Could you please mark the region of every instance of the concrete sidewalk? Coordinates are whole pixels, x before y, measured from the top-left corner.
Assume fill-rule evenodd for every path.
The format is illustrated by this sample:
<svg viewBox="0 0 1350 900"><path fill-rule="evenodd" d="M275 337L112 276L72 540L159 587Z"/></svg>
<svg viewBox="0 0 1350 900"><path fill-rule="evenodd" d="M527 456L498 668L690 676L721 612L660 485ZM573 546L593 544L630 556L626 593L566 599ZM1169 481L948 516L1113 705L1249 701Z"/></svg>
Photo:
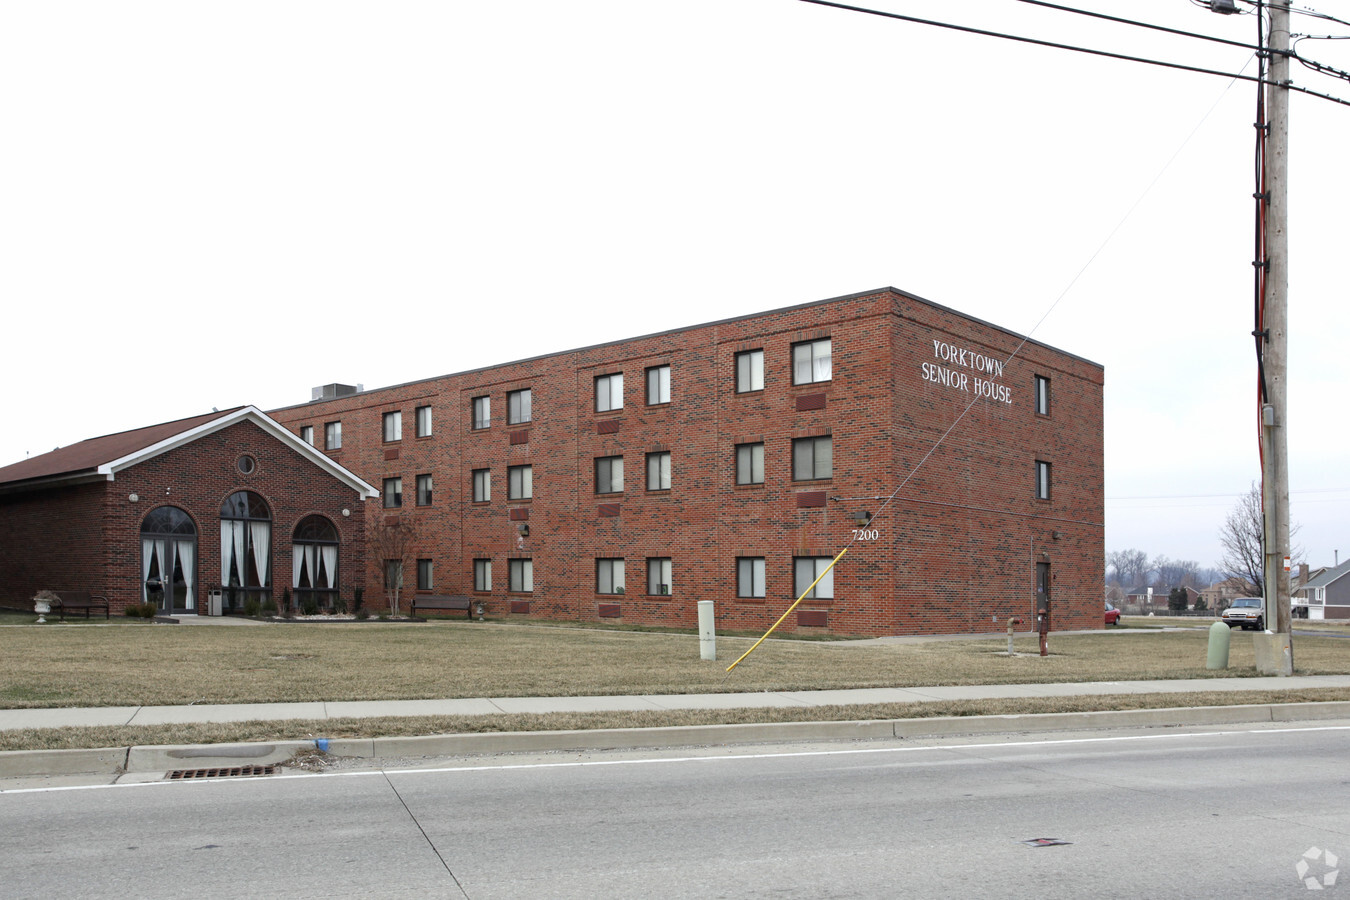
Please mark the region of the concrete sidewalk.
<svg viewBox="0 0 1350 900"><path fill-rule="evenodd" d="M747 708L805 708L861 704L914 703L938 701L1232 691L1291 691L1312 688L1350 688L1350 675L1225 678L1214 679L947 686L808 691L663 695L446 699L363 701L326 701L251 704L19 709L0 710L0 730L93 726L153 725L351 718L586 712L696 710Z"/></svg>

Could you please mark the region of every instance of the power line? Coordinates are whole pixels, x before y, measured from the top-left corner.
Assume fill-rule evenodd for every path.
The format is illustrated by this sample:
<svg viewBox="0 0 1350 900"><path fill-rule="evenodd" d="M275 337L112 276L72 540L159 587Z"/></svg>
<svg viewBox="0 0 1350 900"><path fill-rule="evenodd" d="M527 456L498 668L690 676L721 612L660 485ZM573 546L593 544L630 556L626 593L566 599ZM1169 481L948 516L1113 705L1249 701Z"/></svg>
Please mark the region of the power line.
<svg viewBox="0 0 1350 900"><path fill-rule="evenodd" d="M1264 84L1268 83L1259 77L1108 51L1011 34L857 6L826 0L799 0L809 4L951 30L1050 48L1196 73L1230 78ZM1283 84L1284 88L1327 100L1342 105L1350 106L1350 101L1292 84Z"/></svg>

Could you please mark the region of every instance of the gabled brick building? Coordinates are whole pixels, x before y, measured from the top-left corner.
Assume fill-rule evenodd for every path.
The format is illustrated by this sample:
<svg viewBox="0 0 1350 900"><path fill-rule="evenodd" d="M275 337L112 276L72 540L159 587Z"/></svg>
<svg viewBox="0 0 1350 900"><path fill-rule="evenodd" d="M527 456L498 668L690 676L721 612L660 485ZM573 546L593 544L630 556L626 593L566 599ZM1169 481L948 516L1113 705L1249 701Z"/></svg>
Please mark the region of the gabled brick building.
<svg viewBox="0 0 1350 900"><path fill-rule="evenodd" d="M696 622L696 600L716 600L719 628L767 628L846 544L852 549L784 626L875 634L999 631L1009 616L1030 617L1037 592L1048 587L1055 604L1054 627L1102 628L1100 581L1103 568L1103 368L891 287L374 390L337 389L309 403L270 412L277 420L380 489L383 500L369 505L370 524L417 522L416 590L481 596L491 615L690 626ZM382 588L381 560L365 572L368 603Z"/></svg>
<svg viewBox="0 0 1350 900"><path fill-rule="evenodd" d="M349 598L353 583L364 583L366 501L376 490L253 407L242 407L87 440L0 469L0 604L23 609L39 589L81 591L108 597L113 615L132 603L153 602L164 615L204 613L209 590L222 589L225 611L240 611L248 601L280 603L289 590L294 604L304 596L329 607L340 591Z"/></svg>

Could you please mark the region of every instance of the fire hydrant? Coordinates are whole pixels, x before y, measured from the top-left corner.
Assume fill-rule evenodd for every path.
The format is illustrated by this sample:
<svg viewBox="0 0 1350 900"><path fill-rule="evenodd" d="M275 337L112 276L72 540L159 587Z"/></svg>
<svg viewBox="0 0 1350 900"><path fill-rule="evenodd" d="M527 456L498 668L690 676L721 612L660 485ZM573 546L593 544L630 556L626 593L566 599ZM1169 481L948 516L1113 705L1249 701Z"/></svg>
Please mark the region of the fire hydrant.
<svg viewBox="0 0 1350 900"><path fill-rule="evenodd" d="M1008 647L1007 651L1009 656L1015 655L1014 650L1014 626L1024 623L1020 618L1009 618L1007 622L1007 629Z"/></svg>

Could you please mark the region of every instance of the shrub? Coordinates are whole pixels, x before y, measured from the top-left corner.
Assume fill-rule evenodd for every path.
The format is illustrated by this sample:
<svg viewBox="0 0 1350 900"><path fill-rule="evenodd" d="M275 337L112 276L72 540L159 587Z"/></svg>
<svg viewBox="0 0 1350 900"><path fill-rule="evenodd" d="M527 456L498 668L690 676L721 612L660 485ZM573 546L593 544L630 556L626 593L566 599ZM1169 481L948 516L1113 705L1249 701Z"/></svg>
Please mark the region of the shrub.
<svg viewBox="0 0 1350 900"><path fill-rule="evenodd" d="M348 609L347 601L339 595L334 597L333 604L333 613L341 615L347 613Z"/></svg>
<svg viewBox="0 0 1350 900"><path fill-rule="evenodd" d="M269 597L263 601L260 608L263 615L271 616L275 616L277 612L277 607L275 601Z"/></svg>
<svg viewBox="0 0 1350 900"><path fill-rule="evenodd" d="M319 611L319 605L317 599L311 594L305 596L301 601L301 610L304 615L309 616L317 615Z"/></svg>
<svg viewBox="0 0 1350 900"><path fill-rule="evenodd" d="M363 606L357 609L354 616L359 620L367 620L370 616L370 611Z"/></svg>
<svg viewBox="0 0 1350 900"><path fill-rule="evenodd" d="M243 612L245 616L255 618L259 616L260 610L260 605L257 599L251 597L246 599L243 605Z"/></svg>

